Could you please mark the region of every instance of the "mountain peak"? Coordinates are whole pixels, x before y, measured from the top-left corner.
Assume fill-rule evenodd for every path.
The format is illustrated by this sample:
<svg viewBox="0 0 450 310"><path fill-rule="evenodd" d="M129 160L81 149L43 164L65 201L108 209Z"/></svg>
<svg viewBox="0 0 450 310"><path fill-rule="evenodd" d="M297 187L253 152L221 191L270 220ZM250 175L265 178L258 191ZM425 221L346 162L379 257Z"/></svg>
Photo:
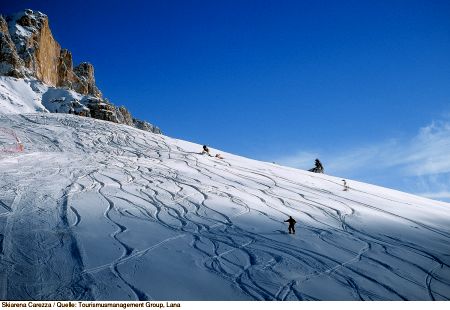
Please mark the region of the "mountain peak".
<svg viewBox="0 0 450 310"><path fill-rule="evenodd" d="M0 14L0 76L19 78L35 79L46 85L40 88L49 90L43 95L38 93L37 97L41 99L42 109L51 112L80 113L79 115L88 116L118 123L121 123L157 133L161 132L158 128L148 123L134 119L124 107L116 107L103 98L102 93L95 84L94 67L90 62L83 62L74 67L72 55L68 49L61 48L60 44L55 40L50 29L48 16L41 12L27 9L3 18ZM34 105L34 103L20 102L8 102L5 104L25 107ZM0 80L0 84L9 85L18 85L15 81ZM26 89L31 91L30 86L20 82L21 89ZM13 98L25 98L12 89L8 93L18 94ZM64 88L65 90L54 91L47 87ZM73 97L67 90L73 91L81 95ZM16 109L7 106L6 111L11 111ZM61 92L67 95L61 97ZM59 101L59 105L54 103Z"/></svg>
<svg viewBox="0 0 450 310"><path fill-rule="evenodd" d="M40 28L42 24L44 21L48 21L48 16L45 14L39 11L34 11L30 9L26 9L10 16L9 17L10 19L15 21L18 24L24 27L31 27Z"/></svg>
<svg viewBox="0 0 450 310"><path fill-rule="evenodd" d="M60 44L55 40L50 29L48 17L41 12L28 9L6 17L6 20L0 21L1 27L0 41L2 45L2 49L0 52L0 66L3 70L0 71L2 75L18 77L34 77L48 85L59 87L67 87L83 95L90 95L101 98L101 93L95 85L94 70L92 65L85 63L80 64L77 68L81 68L84 70L74 70L70 51L61 48ZM7 22L7 27L3 24Z"/></svg>

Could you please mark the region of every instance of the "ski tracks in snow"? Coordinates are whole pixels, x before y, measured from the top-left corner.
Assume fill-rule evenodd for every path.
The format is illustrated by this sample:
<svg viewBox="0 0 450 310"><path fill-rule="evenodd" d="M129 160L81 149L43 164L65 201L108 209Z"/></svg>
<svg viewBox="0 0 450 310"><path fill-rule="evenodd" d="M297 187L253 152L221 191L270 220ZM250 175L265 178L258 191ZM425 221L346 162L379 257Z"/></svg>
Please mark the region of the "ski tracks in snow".
<svg viewBox="0 0 450 310"><path fill-rule="evenodd" d="M2 277L0 296L9 299L112 299L144 300L165 298L159 286L166 285L168 291L176 284L166 284L165 273L159 269L169 266L177 267L179 277L188 276L192 285L202 285L201 277L211 277L209 295L202 295L201 290L187 293L181 287L182 299L222 298L214 287L229 287L228 299L273 300L450 300L450 262L445 250L450 240L450 230L405 215L386 206L409 207L413 204L358 188L343 193L340 184L325 176L296 171L296 178L290 170L266 164L232 159L218 160L186 150L189 146L168 138L109 123L66 115L37 115L1 116L2 122L14 128L25 142L26 152L17 159L27 168L9 166L0 199L0 234ZM283 222L290 214L298 220L297 235L287 235ZM152 270L152 277L161 274L157 284L148 280L148 270ZM408 230L408 236L396 230L396 225ZM385 219L376 223L367 223L366 218ZM420 231L426 238L414 237L414 231Z"/></svg>

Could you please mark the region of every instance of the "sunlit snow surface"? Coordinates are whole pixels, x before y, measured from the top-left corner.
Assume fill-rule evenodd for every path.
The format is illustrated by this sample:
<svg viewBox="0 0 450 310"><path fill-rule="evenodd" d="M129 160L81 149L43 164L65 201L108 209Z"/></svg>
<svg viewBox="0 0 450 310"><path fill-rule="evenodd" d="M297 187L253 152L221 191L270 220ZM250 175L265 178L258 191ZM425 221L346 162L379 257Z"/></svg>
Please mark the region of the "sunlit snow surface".
<svg viewBox="0 0 450 310"><path fill-rule="evenodd" d="M431 200L350 180L348 193L343 190L341 178L312 173L248 159L221 152L223 160L199 155L202 146L111 123L64 114L23 114L19 115L0 115L0 127L12 129L25 145L24 153L0 153L0 299L17 300L45 299L151 300L448 300L450 296L450 204ZM291 214L297 221L297 235L288 235L285 221Z"/></svg>

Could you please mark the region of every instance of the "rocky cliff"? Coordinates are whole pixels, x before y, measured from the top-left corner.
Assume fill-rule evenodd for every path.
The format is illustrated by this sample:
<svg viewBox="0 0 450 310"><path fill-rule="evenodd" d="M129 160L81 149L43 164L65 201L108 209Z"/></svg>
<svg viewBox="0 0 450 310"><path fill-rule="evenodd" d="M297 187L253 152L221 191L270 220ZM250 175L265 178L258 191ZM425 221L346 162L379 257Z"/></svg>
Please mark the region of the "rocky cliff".
<svg viewBox="0 0 450 310"><path fill-rule="evenodd" d="M25 76L30 77L34 77L48 85L59 87L67 87L76 91L81 94L101 97L101 93L95 85L94 73L94 69L92 65L88 63L83 63L74 68L70 51L61 48L58 42L54 39L51 31L49 25L48 17L43 13L30 10L24 10L26 11L0 19L1 39L2 48L0 54L0 61L3 65L0 74L8 76L21 77ZM8 66L11 62L13 59L13 66Z"/></svg>
<svg viewBox="0 0 450 310"><path fill-rule="evenodd" d="M62 48L54 38L50 29L48 17L40 12L28 10L4 18L0 14L0 75L21 78L36 79L52 87L69 89L88 97L88 104L83 111L82 115L125 124L149 131L160 133L159 129L146 122L149 126L142 126L140 121L133 119L124 106L119 108L103 99L102 94L95 84L94 69L92 64L84 62L75 67L73 66L72 55L70 51ZM72 107L67 107L66 111L73 112L80 110L76 105Z"/></svg>
<svg viewBox="0 0 450 310"><path fill-rule="evenodd" d="M24 63L22 59L18 55L14 44L9 33L8 25L3 16L0 16L0 74L2 75L11 76L19 78L24 77Z"/></svg>

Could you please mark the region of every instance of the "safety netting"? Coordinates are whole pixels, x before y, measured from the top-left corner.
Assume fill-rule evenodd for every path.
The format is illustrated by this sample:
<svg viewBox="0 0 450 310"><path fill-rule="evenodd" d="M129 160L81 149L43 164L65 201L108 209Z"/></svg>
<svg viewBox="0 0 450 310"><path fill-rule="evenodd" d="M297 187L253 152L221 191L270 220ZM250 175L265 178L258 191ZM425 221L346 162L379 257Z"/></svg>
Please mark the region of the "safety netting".
<svg viewBox="0 0 450 310"><path fill-rule="evenodd" d="M13 129L0 127L0 153L14 153L23 152L24 148L24 146L19 137Z"/></svg>

